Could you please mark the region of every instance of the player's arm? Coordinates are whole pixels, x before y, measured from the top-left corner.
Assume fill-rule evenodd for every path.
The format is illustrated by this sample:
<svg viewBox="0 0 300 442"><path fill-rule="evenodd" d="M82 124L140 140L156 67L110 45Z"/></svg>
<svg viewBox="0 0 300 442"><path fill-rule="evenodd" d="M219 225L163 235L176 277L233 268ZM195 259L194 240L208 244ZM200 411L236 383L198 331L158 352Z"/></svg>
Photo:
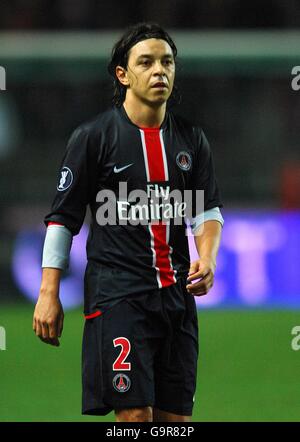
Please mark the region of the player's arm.
<svg viewBox="0 0 300 442"><path fill-rule="evenodd" d="M62 269L50 268L43 268L41 285L38 300L34 311L33 322L33 329L36 335L44 342L55 346L59 346L59 337L61 337L63 326L64 315L61 303L59 297L59 287Z"/></svg>
<svg viewBox="0 0 300 442"><path fill-rule="evenodd" d="M84 219L89 198L93 195L97 172L97 163L96 152L92 148L97 144L90 140L89 131L79 128L74 131L69 140L62 164L56 193L50 213L44 219L47 229L43 252L42 272L42 280L38 300L35 308L33 320L33 328L37 336L47 343L58 346L62 331L64 314L59 298L59 289L61 274L68 267L69 257L73 236L79 233Z"/></svg>
<svg viewBox="0 0 300 442"><path fill-rule="evenodd" d="M205 294L210 290L213 285L216 266L216 261L221 238L222 227L223 223L219 220L211 219L203 223L203 225L199 226L194 237L196 247L199 255L199 259L191 263L190 267L187 287L187 291L192 294L200 296Z"/></svg>
<svg viewBox="0 0 300 442"><path fill-rule="evenodd" d="M72 241L72 234L65 226L55 223L51 223L47 229L44 245L43 252L42 268L43 268L41 285L38 300L35 309L33 319L33 329L36 335L44 342L55 346L59 346L59 338L62 335L64 315L62 306L59 297L59 288L62 271L68 267L69 257Z"/></svg>
<svg viewBox="0 0 300 442"><path fill-rule="evenodd" d="M195 163L193 181L193 187L195 190L199 189L204 191L204 212L197 213L197 209L195 208L191 222L192 231L194 235L195 244L200 258L190 264L189 276L187 280L187 288L188 292L194 295L205 295L213 285L216 266L217 255L220 243L222 229L224 222L220 209L222 205L215 173L213 157L208 141L203 131L199 128L195 128L196 142L197 150L196 148Z"/></svg>

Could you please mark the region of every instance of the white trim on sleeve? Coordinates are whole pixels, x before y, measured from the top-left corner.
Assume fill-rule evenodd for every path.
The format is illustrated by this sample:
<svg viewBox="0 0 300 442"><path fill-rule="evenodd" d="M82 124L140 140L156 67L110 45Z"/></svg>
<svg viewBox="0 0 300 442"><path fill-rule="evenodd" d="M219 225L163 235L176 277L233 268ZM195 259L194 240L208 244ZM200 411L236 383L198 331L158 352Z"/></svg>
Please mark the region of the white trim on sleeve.
<svg viewBox="0 0 300 442"><path fill-rule="evenodd" d="M42 268L48 267L51 268L56 268L64 270L68 268L69 264L69 258L72 241L73 237L71 232L65 226L61 225L51 225L47 227L47 229L44 244L42 262Z"/></svg>
<svg viewBox="0 0 300 442"><path fill-rule="evenodd" d="M194 218L192 218L191 223L191 228L194 235L196 231L199 227L201 225L206 221L215 220L221 223L222 228L224 224L224 220L219 208L220 207L215 207L213 208L208 210L203 213L198 215Z"/></svg>

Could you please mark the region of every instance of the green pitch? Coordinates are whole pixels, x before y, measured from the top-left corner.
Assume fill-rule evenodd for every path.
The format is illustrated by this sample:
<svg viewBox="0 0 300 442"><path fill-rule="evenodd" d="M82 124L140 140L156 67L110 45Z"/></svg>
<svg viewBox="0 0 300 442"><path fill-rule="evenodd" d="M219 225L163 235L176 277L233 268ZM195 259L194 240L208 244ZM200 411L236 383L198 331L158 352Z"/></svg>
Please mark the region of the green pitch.
<svg viewBox="0 0 300 442"><path fill-rule="evenodd" d="M300 421L300 352L291 350L291 330L296 325L300 325L300 316L298 311L210 311L204 310L199 313L200 345L200 353L198 371L198 382L193 419L195 421ZM81 379L80 374L81 340L83 325L83 317L80 310L66 312L64 332L60 348L54 348L44 344L36 338L31 329L33 306L25 304L8 306L0 305L0 325L6 328L6 351L0 351L0 421L114 421L113 412L104 418L81 416Z"/></svg>

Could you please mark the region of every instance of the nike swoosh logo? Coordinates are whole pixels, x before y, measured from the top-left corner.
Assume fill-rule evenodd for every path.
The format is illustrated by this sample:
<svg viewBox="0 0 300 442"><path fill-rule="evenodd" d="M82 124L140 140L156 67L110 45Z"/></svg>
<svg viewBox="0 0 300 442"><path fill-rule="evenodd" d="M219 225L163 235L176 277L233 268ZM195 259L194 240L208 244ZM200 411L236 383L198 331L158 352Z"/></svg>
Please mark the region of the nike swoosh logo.
<svg viewBox="0 0 300 442"><path fill-rule="evenodd" d="M119 173L126 169L127 168L133 165L135 163L130 163L132 164L129 164L123 167L119 168L118 168L115 166L113 170L114 170L114 173Z"/></svg>

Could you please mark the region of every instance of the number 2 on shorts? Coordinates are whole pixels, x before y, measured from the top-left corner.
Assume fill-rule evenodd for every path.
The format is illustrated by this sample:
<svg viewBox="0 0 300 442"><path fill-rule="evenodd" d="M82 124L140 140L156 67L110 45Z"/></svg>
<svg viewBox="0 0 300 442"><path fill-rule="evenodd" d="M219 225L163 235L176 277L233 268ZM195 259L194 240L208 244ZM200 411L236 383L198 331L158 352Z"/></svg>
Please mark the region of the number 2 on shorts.
<svg viewBox="0 0 300 442"><path fill-rule="evenodd" d="M123 371L127 371L131 370L131 363L127 362L124 362L128 356L130 352L131 348L130 342L127 338L123 337L118 337L113 340L113 343L114 347L120 346L122 347L120 353L117 358L113 364L113 371L121 370Z"/></svg>

